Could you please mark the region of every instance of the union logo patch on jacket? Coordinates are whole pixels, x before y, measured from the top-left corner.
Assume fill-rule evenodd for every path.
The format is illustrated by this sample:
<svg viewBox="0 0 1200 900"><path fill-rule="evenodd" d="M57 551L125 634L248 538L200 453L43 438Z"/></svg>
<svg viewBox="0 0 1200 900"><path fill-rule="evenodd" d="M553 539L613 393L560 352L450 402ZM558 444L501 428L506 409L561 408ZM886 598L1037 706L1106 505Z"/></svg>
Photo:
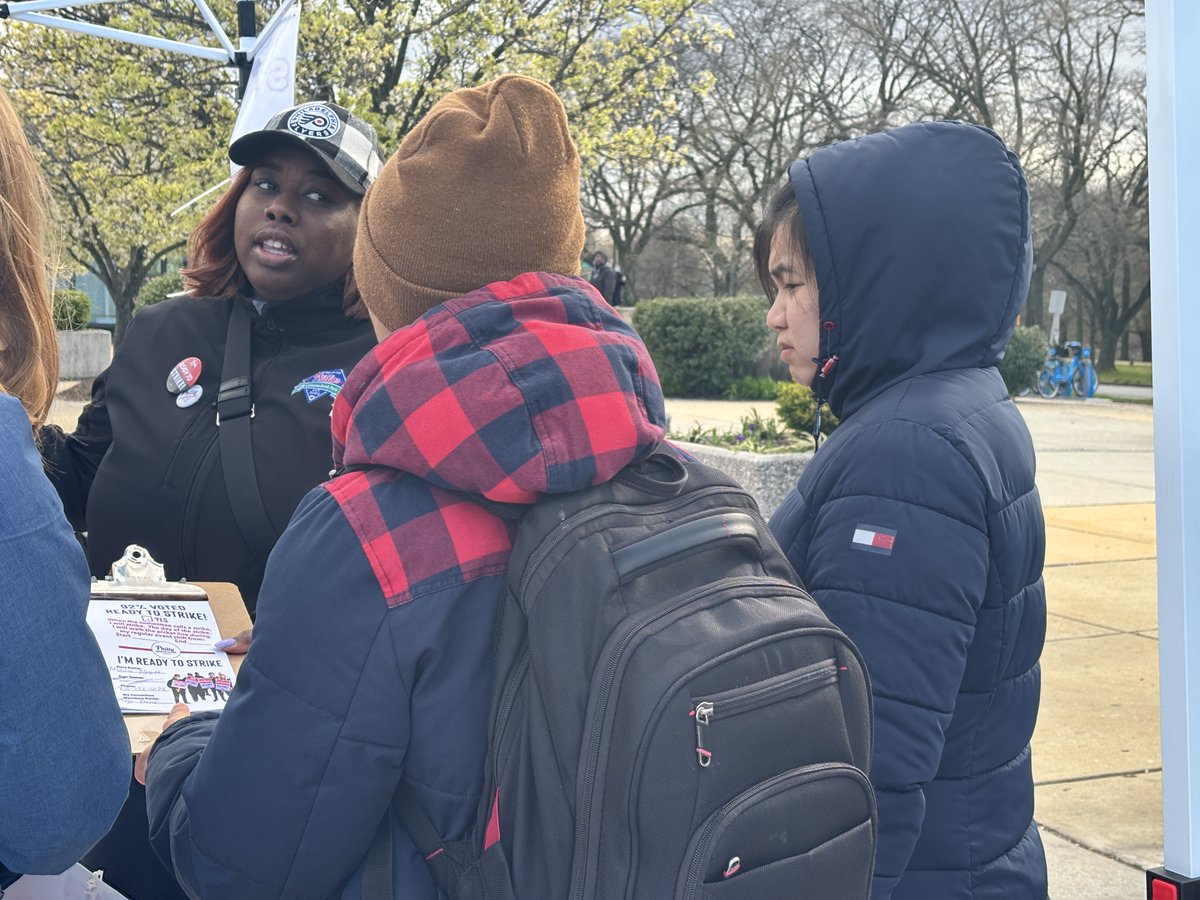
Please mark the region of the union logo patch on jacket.
<svg viewBox="0 0 1200 900"><path fill-rule="evenodd" d="M343 369L320 371L304 379L292 389L292 395L303 391L308 403L311 404L322 396L328 396L335 400L346 380L346 375Z"/></svg>

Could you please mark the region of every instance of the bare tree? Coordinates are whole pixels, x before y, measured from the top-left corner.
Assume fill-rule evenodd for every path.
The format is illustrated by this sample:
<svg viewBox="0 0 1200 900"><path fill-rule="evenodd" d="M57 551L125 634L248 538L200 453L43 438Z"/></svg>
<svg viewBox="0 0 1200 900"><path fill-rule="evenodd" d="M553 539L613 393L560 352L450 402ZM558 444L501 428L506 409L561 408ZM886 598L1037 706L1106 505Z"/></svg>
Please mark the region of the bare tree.
<svg viewBox="0 0 1200 900"><path fill-rule="evenodd" d="M748 246L765 201L782 180L788 165L810 148L848 136L868 113L862 97L869 94L869 68L834 15L830 3L816 0L798 4L791 0L720 0L711 12L730 36L710 52L691 61L692 69L712 72L712 88L680 111L680 153L691 173L696 197L690 213L697 226L695 242L710 265L714 294L735 294L748 279Z"/></svg>
<svg viewBox="0 0 1200 900"><path fill-rule="evenodd" d="M1045 291L1051 279L1081 298L1079 283L1098 276L1098 246L1084 252L1096 209L1121 210L1121 225L1104 232L1114 293L1095 285L1092 292L1117 297L1113 308L1088 304L1107 359L1113 358L1113 344L1149 301L1139 266L1138 160L1144 157L1144 116L1140 111L1140 58L1144 53L1141 4L1131 0L730 0L712 0L711 13L729 35L718 46L680 61L682 74L711 74L711 89L680 108L675 141L688 173L664 206L673 211L667 233L673 241L689 239L710 268L713 293L733 293L749 281L747 245L766 198L781 182L788 163L821 144L925 118L959 118L999 132L1022 161L1030 182L1034 227L1034 274L1024 319L1030 324L1043 324ZM1085 218L1089 228L1073 238Z"/></svg>
<svg viewBox="0 0 1200 900"><path fill-rule="evenodd" d="M1093 333L1092 340L1098 343L1097 365L1110 368L1116 361L1118 344L1149 302L1151 294L1149 258L1147 157L1144 142L1130 158L1119 160L1120 166L1106 169L1101 184L1092 186L1076 203L1080 221L1053 265L1085 311Z"/></svg>
<svg viewBox="0 0 1200 900"><path fill-rule="evenodd" d="M1043 322L1045 275L1071 237L1081 215L1077 202L1097 177L1104 177L1127 147L1144 132L1144 120L1127 114L1130 108L1125 99L1129 87L1128 54L1136 49L1138 19L1130 4L1111 0L1046 0L1045 30L1039 30L1043 64L1037 68L1039 82L1032 149L1024 157L1036 195L1034 199L1034 272L1025 316L1032 325Z"/></svg>

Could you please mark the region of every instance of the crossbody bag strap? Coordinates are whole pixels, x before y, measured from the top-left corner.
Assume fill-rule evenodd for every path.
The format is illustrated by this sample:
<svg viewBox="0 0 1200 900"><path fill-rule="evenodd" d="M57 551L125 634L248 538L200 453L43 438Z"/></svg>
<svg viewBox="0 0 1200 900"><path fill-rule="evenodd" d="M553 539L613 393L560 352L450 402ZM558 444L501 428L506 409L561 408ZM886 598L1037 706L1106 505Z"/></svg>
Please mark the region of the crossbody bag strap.
<svg viewBox="0 0 1200 900"><path fill-rule="evenodd" d="M216 403L221 465L227 493L238 530L255 555L265 560L279 535L271 524L264 506L256 475L251 426L255 413L251 374L251 324L245 303L238 297L231 301L221 380Z"/></svg>

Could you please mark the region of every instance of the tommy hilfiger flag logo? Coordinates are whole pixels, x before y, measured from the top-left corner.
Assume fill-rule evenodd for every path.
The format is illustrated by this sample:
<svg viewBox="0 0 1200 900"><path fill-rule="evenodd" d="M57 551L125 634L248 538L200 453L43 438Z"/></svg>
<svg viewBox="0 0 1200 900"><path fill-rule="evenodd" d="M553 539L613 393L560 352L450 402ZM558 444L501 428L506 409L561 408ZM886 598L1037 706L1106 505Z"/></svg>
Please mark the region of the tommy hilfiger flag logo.
<svg viewBox="0 0 1200 900"><path fill-rule="evenodd" d="M852 548L889 556L892 554L897 532L893 530L871 525L857 524L852 537Z"/></svg>

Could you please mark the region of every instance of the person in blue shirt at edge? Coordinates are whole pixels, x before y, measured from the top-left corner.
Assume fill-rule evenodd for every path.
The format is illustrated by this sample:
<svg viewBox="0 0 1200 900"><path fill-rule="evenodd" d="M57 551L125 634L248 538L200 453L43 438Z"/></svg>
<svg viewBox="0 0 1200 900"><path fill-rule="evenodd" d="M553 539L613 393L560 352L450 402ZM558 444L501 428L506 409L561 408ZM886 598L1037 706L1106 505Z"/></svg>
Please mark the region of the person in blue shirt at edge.
<svg viewBox="0 0 1200 900"><path fill-rule="evenodd" d="M0 892L21 873L56 874L68 869L110 827L127 795L131 762L129 742L104 660L85 619L90 589L86 561L51 484L44 475L33 435L48 413L57 384L58 352L50 289L54 275L44 245L48 195L10 100L0 91L0 598L5 644L0 661Z"/></svg>
<svg viewBox="0 0 1200 900"><path fill-rule="evenodd" d="M1029 744L1038 711L1046 607L1042 575L1045 537L1031 437L997 370L1029 286L1032 251L1028 189L1017 159L991 130L956 122L926 122L825 147L790 166L787 183L769 203L755 239L756 264L771 305L767 318L791 375L841 420L771 520L771 527L806 588L863 652L872 682L875 720L872 776L880 819L872 900L1043 900L1047 896L1046 863L1036 824Z"/></svg>

